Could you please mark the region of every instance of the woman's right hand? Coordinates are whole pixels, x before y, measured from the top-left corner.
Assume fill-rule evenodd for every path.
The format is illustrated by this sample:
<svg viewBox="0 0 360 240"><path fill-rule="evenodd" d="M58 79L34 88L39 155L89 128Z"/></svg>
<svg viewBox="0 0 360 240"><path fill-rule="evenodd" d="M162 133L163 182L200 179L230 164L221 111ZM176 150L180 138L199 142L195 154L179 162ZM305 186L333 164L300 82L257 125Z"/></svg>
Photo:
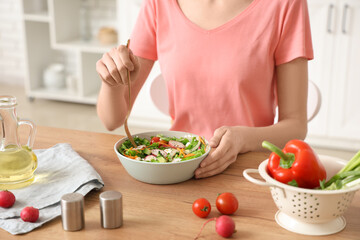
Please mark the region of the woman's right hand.
<svg viewBox="0 0 360 240"><path fill-rule="evenodd" d="M96 65L96 69L102 81L111 86L117 86L127 84L127 72L129 69L131 76L131 80L136 79L139 72L140 65L139 60L126 46L122 45L112 49L108 52L104 53L101 59L97 61Z"/></svg>

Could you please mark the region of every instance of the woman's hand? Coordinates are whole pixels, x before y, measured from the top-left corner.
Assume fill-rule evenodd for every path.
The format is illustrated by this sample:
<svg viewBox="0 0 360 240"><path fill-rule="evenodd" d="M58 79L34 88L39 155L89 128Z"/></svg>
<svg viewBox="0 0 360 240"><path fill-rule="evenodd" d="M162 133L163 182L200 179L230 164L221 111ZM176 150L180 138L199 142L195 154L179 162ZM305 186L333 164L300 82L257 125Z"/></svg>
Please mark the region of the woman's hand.
<svg viewBox="0 0 360 240"><path fill-rule="evenodd" d="M244 142L241 139L243 135L241 133L241 127L228 127L224 126L215 130L213 137L210 139L209 144L212 148L210 153L201 163L199 168L195 172L195 178L202 178L212 176L218 174L222 172L231 164L235 162Z"/></svg>
<svg viewBox="0 0 360 240"><path fill-rule="evenodd" d="M111 86L117 86L120 84L127 84L127 71L129 70L131 73L131 79L136 79L140 68L139 60L125 45L121 45L116 48L111 49L110 51L104 54L100 60L96 64L96 69L102 81L106 83Z"/></svg>

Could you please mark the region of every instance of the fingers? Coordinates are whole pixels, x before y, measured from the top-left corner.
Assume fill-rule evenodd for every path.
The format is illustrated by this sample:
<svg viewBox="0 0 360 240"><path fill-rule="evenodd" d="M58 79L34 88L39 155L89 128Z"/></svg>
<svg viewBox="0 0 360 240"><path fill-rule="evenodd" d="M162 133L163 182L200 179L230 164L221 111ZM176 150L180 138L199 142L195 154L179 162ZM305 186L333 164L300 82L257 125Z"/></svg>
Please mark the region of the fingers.
<svg viewBox="0 0 360 240"><path fill-rule="evenodd" d="M209 144L213 148L218 146L220 142L221 139L225 134L227 130L227 128L225 127L221 127L217 129L216 129L212 138L210 139Z"/></svg>
<svg viewBox="0 0 360 240"><path fill-rule="evenodd" d="M195 178L202 178L212 176L218 174L222 172L231 164L236 161L238 152L234 147L232 143L234 143L234 136L228 127L221 127L215 131L214 136L211 140L213 141L216 146L209 154L201 163L199 168L195 172Z"/></svg>
<svg viewBox="0 0 360 240"><path fill-rule="evenodd" d="M101 79L105 82L111 86L115 85L115 82L111 75L110 75L108 70L104 63L103 63L101 59L96 63L96 69Z"/></svg>
<svg viewBox="0 0 360 240"><path fill-rule="evenodd" d="M125 46L121 45L117 48L117 52L119 53L119 56L123 64L129 71L133 71L134 69L134 65L131 60L129 56L130 54L129 49Z"/></svg>
<svg viewBox="0 0 360 240"><path fill-rule="evenodd" d="M213 176L222 173L228 166L236 161L236 155L235 157L231 156L228 156L227 158L224 156L225 157L220 160L219 158L218 160L213 162L205 167L201 167L196 170L195 173L195 178L203 178Z"/></svg>
<svg viewBox="0 0 360 240"><path fill-rule="evenodd" d="M140 64L138 59L126 46L120 45L119 47L115 48L104 54L100 60L96 63L96 69L100 76L103 81L112 86L115 86L119 84L127 84L128 75L128 71L133 71L138 69Z"/></svg>
<svg viewBox="0 0 360 240"><path fill-rule="evenodd" d="M113 61L116 65L116 68L117 74L119 77L118 81L117 82L121 84L127 84L127 72L128 70L124 64L122 59L121 54L122 54L118 49L114 48L109 53ZM127 53L127 50L123 49L120 51L126 51Z"/></svg>
<svg viewBox="0 0 360 240"><path fill-rule="evenodd" d="M232 163L236 161L236 159L237 155L232 154L227 146L221 146L221 143L220 146L212 152L201 162L200 166L195 172L195 177L198 178L202 178L212 176L218 174L222 172Z"/></svg>
<svg viewBox="0 0 360 240"><path fill-rule="evenodd" d="M134 65L135 70L136 69L139 69L140 68L140 64L139 59L135 56L131 50L130 51L130 55L129 55L131 60Z"/></svg>
<svg viewBox="0 0 360 240"><path fill-rule="evenodd" d="M220 146L217 148L216 148L201 162L200 167L203 168L204 168L218 161L230 153L229 145L223 144L223 146L222 147L220 143Z"/></svg>
<svg viewBox="0 0 360 240"><path fill-rule="evenodd" d="M110 53L105 53L102 58L102 61L106 67L108 71L108 75L109 74L111 75L106 77L109 79L113 78L112 79L112 80L115 84L117 83L121 83L122 80L118 70L118 68L114 60L113 56L110 55Z"/></svg>
<svg viewBox="0 0 360 240"><path fill-rule="evenodd" d="M231 144L228 143L232 141L227 135L228 129L227 127L222 127L215 130L214 135L211 139L209 143L210 145L214 150L210 153L208 157L204 159L200 165L202 167L206 167L206 166L211 164L219 159L227 153L230 149Z"/></svg>

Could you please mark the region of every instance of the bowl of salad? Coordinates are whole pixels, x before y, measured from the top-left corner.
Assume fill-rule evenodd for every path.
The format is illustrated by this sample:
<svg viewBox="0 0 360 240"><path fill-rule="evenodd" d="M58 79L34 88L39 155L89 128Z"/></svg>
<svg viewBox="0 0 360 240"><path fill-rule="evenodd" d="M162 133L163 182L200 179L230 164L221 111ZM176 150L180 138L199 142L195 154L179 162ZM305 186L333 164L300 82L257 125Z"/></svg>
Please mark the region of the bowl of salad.
<svg viewBox="0 0 360 240"><path fill-rule="evenodd" d="M211 148L203 137L184 132L174 131L155 131L140 133L133 136L135 142L137 146L133 146L127 137L121 139L114 145L114 149L121 163L130 176L138 180L146 183L155 184L173 184L185 181L192 178L196 169L198 168L201 162L209 153Z"/></svg>

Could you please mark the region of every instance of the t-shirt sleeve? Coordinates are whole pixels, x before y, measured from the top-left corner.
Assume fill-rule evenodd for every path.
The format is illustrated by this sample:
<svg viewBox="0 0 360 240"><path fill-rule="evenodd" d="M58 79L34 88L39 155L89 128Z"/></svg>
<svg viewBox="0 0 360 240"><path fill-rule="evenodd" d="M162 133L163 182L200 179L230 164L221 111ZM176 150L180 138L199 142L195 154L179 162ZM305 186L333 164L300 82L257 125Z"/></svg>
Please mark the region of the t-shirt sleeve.
<svg viewBox="0 0 360 240"><path fill-rule="evenodd" d="M277 47L275 51L275 60L276 66L293 60L300 57L306 58L309 60L313 59L313 51L311 35L311 31L308 11L307 0L293 0L291 4L288 8L283 18L281 33Z"/></svg>
<svg viewBox="0 0 360 240"><path fill-rule="evenodd" d="M156 5L154 0L144 0L141 7L138 17L131 35L131 42L130 47L135 55L143 58L150 59L156 61L158 57L157 54L156 29Z"/></svg>

